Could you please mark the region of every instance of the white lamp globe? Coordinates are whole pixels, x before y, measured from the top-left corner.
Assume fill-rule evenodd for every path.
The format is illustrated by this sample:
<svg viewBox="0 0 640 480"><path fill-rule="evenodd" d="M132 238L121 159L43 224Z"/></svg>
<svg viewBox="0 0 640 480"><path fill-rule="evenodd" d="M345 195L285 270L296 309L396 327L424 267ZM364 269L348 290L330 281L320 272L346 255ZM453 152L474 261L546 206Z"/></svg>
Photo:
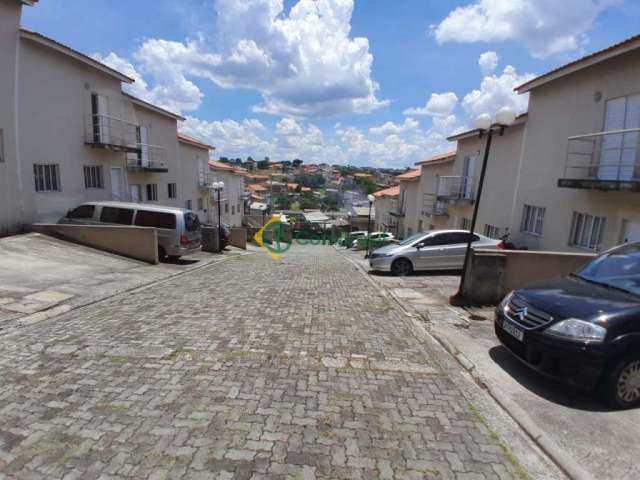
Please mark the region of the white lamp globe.
<svg viewBox="0 0 640 480"><path fill-rule="evenodd" d="M476 118L475 124L477 128L482 130L486 130L490 128L492 124L492 119L490 115L486 113L483 113Z"/></svg>
<svg viewBox="0 0 640 480"><path fill-rule="evenodd" d="M368 201L372 203L375 201L375 196L371 194L370 193L367 197Z"/></svg>
<svg viewBox="0 0 640 480"><path fill-rule="evenodd" d="M219 187L217 188L224 189L225 186L223 181L220 181L219 183Z"/></svg>
<svg viewBox="0 0 640 480"><path fill-rule="evenodd" d="M499 125L509 126L513 124L516 118L516 113L510 106L506 106L499 109L496 115L496 120Z"/></svg>

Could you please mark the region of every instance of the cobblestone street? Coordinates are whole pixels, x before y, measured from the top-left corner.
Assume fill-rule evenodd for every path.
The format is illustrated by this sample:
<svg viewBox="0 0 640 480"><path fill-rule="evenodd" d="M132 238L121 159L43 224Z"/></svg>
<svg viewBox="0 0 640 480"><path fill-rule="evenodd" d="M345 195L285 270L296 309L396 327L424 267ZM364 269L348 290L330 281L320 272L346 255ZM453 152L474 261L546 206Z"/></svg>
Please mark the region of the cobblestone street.
<svg viewBox="0 0 640 480"><path fill-rule="evenodd" d="M329 247L295 247L278 263L261 253L236 257L169 280L0 335L0 478L183 478L464 479L527 478L525 474L465 398L429 349L414 333L405 313L381 294L355 267Z"/></svg>

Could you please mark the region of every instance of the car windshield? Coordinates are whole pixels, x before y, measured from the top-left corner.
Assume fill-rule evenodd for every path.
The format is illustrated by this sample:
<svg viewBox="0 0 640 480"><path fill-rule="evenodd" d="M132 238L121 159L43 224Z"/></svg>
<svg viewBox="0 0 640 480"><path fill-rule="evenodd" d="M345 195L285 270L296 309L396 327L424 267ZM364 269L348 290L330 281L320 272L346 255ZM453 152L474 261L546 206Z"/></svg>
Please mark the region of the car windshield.
<svg viewBox="0 0 640 480"><path fill-rule="evenodd" d="M590 282L625 291L636 295L640 295L640 243L635 243L621 247L600 256L590 262L581 270L576 273L577 277Z"/></svg>
<svg viewBox="0 0 640 480"><path fill-rule="evenodd" d="M399 245L403 246L410 245L416 241L426 236L426 232L422 232L413 235L400 242Z"/></svg>

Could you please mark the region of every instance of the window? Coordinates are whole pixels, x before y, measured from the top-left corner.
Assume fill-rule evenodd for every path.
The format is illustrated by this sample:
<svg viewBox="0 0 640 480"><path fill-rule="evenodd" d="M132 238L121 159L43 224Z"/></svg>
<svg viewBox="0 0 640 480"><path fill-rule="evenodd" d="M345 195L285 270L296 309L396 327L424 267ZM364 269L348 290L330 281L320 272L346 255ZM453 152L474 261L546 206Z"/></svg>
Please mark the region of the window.
<svg viewBox="0 0 640 480"><path fill-rule="evenodd" d="M523 232L541 236L543 232L543 227L545 212L546 208L527 205L524 205L520 231Z"/></svg>
<svg viewBox="0 0 640 480"><path fill-rule="evenodd" d="M197 201L197 206L198 210L203 210L204 208L204 203L202 198L198 198Z"/></svg>
<svg viewBox="0 0 640 480"><path fill-rule="evenodd" d="M225 203L225 213L228 214L229 212L229 207L228 203Z"/></svg>
<svg viewBox="0 0 640 480"><path fill-rule="evenodd" d="M198 216L193 213L189 212L184 214L185 227L187 231L197 231L201 228L200 222Z"/></svg>
<svg viewBox="0 0 640 480"><path fill-rule="evenodd" d="M466 230L470 230L471 228L471 220L463 217L462 219L461 217L461 221L460 225L461 229Z"/></svg>
<svg viewBox="0 0 640 480"><path fill-rule="evenodd" d="M136 202L141 202L142 200L142 185L138 184L130 184L130 187L131 201Z"/></svg>
<svg viewBox="0 0 640 480"><path fill-rule="evenodd" d="M0 129L0 163L1 163L5 162L4 151L4 130L2 129Z"/></svg>
<svg viewBox="0 0 640 480"><path fill-rule="evenodd" d="M106 223L110 223L126 225L131 225L134 211L130 209L113 207L108 207L104 206L101 211L100 221Z"/></svg>
<svg viewBox="0 0 640 480"><path fill-rule="evenodd" d="M146 184L147 201L157 201L158 197L157 196L157 184Z"/></svg>
<svg viewBox="0 0 640 480"><path fill-rule="evenodd" d="M177 187L176 183L168 183L168 198L173 199L173 198L177 198Z"/></svg>
<svg viewBox="0 0 640 480"><path fill-rule="evenodd" d="M95 210L95 205L82 205L74 209L69 212L66 217L73 219L88 219L92 218Z"/></svg>
<svg viewBox="0 0 640 480"><path fill-rule="evenodd" d="M501 238L500 237L500 228L492 225L486 224L485 223L484 231L484 235L490 238L497 239Z"/></svg>
<svg viewBox="0 0 640 480"><path fill-rule="evenodd" d="M138 210L135 220L135 225L138 226L159 228L166 229L176 229L176 218L175 214L162 212L143 210Z"/></svg>
<svg viewBox="0 0 640 480"><path fill-rule="evenodd" d="M574 212L573 215L569 245L588 249L592 250L596 250L601 241L606 221L605 217L599 217L577 212Z"/></svg>
<svg viewBox="0 0 640 480"><path fill-rule="evenodd" d="M84 176L85 188L90 189L104 189L103 178L103 170L102 166L84 166Z"/></svg>
<svg viewBox="0 0 640 480"><path fill-rule="evenodd" d="M189 210L193 209L192 208L192 199L191 201L190 199L185 201L185 208Z"/></svg>
<svg viewBox="0 0 640 480"><path fill-rule="evenodd" d="M35 186L36 192L46 192L61 191L60 185L59 164L34 164L34 170Z"/></svg>
<svg viewBox="0 0 640 480"><path fill-rule="evenodd" d="M232 215L235 215L235 205L232 205L231 210Z"/></svg>

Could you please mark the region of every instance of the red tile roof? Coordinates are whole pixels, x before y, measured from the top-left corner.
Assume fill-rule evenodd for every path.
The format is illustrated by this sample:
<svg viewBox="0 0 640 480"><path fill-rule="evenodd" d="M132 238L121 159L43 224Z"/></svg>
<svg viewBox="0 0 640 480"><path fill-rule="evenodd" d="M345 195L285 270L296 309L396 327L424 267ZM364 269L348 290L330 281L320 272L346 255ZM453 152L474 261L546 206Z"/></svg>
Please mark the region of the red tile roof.
<svg viewBox="0 0 640 480"><path fill-rule="evenodd" d="M524 93L543 84L582 69L596 64L600 62L640 47L640 35L635 35L604 49L597 51L571 62L561 66L535 78L515 88L518 93Z"/></svg>
<svg viewBox="0 0 640 480"><path fill-rule="evenodd" d="M178 133L177 137L179 141L184 143L203 148L210 150L214 150L216 148L213 146L205 143L193 137L186 135L182 133Z"/></svg>
<svg viewBox="0 0 640 480"><path fill-rule="evenodd" d="M265 187L261 185L257 184L251 184L247 186L248 189L254 192L259 192L265 191L269 190Z"/></svg>
<svg viewBox="0 0 640 480"><path fill-rule="evenodd" d="M398 186L394 186L387 188L373 193L373 194L376 198L389 197L395 197L399 196L400 192L400 187Z"/></svg>
<svg viewBox="0 0 640 480"><path fill-rule="evenodd" d="M417 169L415 170L411 170L395 177L395 179L400 181L407 180L414 180L420 177L421 173L421 169Z"/></svg>
<svg viewBox="0 0 640 480"><path fill-rule="evenodd" d="M433 156L421 161L417 162L416 165L421 165L426 166L445 163L455 160L456 152L455 150Z"/></svg>
<svg viewBox="0 0 640 480"><path fill-rule="evenodd" d="M234 166L223 162L211 160L209 160L208 165L212 168L216 170L222 170L227 171L234 172Z"/></svg>

